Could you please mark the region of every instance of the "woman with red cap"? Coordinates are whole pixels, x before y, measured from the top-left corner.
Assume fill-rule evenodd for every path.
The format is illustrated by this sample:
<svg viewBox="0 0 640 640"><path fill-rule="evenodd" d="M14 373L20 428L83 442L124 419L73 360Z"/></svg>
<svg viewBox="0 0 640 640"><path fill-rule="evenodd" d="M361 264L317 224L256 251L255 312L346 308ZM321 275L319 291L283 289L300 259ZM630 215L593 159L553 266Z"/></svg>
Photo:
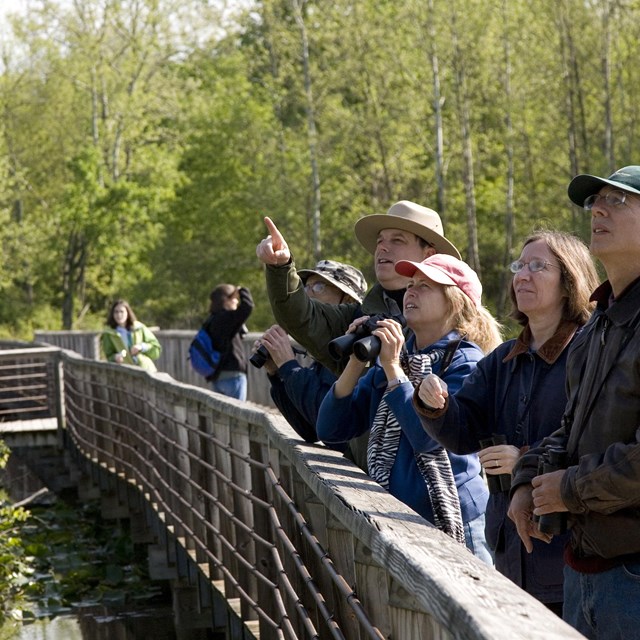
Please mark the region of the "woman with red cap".
<svg viewBox="0 0 640 640"><path fill-rule="evenodd" d="M401 260L395 264L396 273L409 278L403 301L406 323L413 333L405 345L401 324L392 318L379 319L370 334L379 340L379 355L363 377L366 364L351 353L345 369L322 403L317 425L318 436L330 446L345 442L371 429L368 448L368 473L392 494L439 528L470 548L474 554L491 564L492 560L484 538L484 515L488 494L477 456L449 454L423 430L412 404L414 388L431 370L440 374L452 388L458 389L485 353L493 349L500 341L498 325L481 303L482 288L476 273L465 263L453 256L436 254L420 262ZM360 333L369 316L365 316L352 322L347 333Z"/></svg>

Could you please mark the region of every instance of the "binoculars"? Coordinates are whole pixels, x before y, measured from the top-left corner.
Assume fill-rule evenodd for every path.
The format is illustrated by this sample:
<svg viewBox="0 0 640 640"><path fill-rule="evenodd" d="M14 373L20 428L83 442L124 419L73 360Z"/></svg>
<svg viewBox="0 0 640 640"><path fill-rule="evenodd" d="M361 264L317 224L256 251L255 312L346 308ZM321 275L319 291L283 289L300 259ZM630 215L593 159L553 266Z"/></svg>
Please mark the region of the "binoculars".
<svg viewBox="0 0 640 640"><path fill-rule="evenodd" d="M539 459L538 470L538 475L540 475L567 468L568 456L567 452L564 448L558 447L548 447ZM567 529L567 512L555 512L533 517L538 523L539 530L545 533L556 535L564 533Z"/></svg>
<svg viewBox="0 0 640 640"><path fill-rule="evenodd" d="M270 352L265 345L261 344L249 359L249 362L255 367L259 369L263 367L267 361L271 356ZM307 352L296 347L292 345L292 349L295 354L306 356Z"/></svg>
<svg viewBox="0 0 640 640"><path fill-rule="evenodd" d="M511 489L511 474L502 474L494 475L486 474L488 489L491 494L507 492ZM507 444L507 437L503 434L493 434L492 437L480 440L479 443L482 449L491 446L503 444Z"/></svg>
<svg viewBox="0 0 640 640"><path fill-rule="evenodd" d="M270 354L268 350L265 346L261 344L255 352L250 356L249 361L254 367L258 368L262 368L269 358Z"/></svg>
<svg viewBox="0 0 640 640"><path fill-rule="evenodd" d="M381 345L380 339L371 334L377 327L378 321L384 319L392 319L398 322L403 328L407 325L404 316L398 315L377 314L372 316L365 322L358 326L354 332L334 339L328 345L328 351L332 358L337 361L347 358L353 353L360 362L374 362L380 353Z"/></svg>

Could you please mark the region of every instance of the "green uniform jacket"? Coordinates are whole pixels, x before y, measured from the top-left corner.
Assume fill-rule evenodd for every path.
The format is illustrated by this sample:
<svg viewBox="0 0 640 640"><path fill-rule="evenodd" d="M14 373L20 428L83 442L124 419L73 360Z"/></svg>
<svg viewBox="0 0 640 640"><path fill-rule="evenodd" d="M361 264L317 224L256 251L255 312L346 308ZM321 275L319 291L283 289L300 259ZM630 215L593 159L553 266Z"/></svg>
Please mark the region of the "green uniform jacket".
<svg viewBox="0 0 640 640"><path fill-rule="evenodd" d="M313 300L306 295L302 281L298 276L293 259L287 265L277 266L267 265L266 270L267 291L274 316L277 322L281 326L308 351L311 356L339 376L345 363L336 362L329 353L328 344L332 339L344 335L350 323L357 317L382 313L396 313L400 311L392 299L386 297L380 284L376 283L367 294L361 304L353 303L334 305Z"/></svg>
<svg viewBox="0 0 640 640"><path fill-rule="evenodd" d="M132 334L132 344L145 344L149 346L144 353L139 353L136 357L137 361L136 363L131 355L128 347L115 329L109 328L105 329L101 335L101 350L106 360L111 362L115 362L115 357L118 353L125 352L124 364L137 365L148 371L153 372L158 371L153 361L157 359L161 353L161 346L158 340L151 330L140 322L136 321L133 327Z"/></svg>

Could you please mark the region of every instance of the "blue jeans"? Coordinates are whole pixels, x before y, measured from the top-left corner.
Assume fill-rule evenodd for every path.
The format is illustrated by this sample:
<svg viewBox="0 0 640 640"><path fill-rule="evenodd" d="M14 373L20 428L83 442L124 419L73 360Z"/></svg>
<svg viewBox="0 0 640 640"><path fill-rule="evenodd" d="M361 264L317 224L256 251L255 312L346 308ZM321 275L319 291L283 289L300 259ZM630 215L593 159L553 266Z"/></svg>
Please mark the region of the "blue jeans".
<svg viewBox="0 0 640 640"><path fill-rule="evenodd" d="M586 637L601 640L640 638L640 562L631 562L601 573L587 574L578 572L567 566L564 569L564 598L563 619Z"/></svg>
<svg viewBox="0 0 640 640"><path fill-rule="evenodd" d="M474 519L464 523L465 542L468 549L478 558L490 566L494 566L494 560L489 547L486 541L485 532L485 515L483 514Z"/></svg>
<svg viewBox="0 0 640 640"><path fill-rule="evenodd" d="M238 374L232 377L227 377L213 381L212 384L213 390L224 395L242 400L246 400L247 394L247 375L239 372Z"/></svg>

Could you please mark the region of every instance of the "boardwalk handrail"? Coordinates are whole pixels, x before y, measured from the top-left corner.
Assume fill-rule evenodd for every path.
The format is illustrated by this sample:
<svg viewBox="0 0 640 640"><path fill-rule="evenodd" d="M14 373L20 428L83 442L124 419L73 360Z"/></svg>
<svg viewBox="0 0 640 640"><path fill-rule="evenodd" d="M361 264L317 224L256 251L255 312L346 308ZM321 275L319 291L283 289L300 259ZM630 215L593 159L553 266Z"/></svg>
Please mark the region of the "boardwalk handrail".
<svg viewBox="0 0 640 640"><path fill-rule="evenodd" d="M27 343L8 341L0 341L0 422L15 420L32 420L57 417L59 413L60 393L60 380L58 367L60 350L49 346L31 346Z"/></svg>
<svg viewBox="0 0 640 640"><path fill-rule="evenodd" d="M156 330L155 334L162 346L162 353L156 363L158 370L169 374L175 379L192 385L210 389L211 385L191 368L188 358L189 345L195 334L195 330ZM36 331L34 341L76 352L88 359L101 359L100 346L100 331ZM270 385L265 370L250 366L247 371L248 383L248 400L267 406L275 406L270 396ZM263 334L250 332L243 337L243 346L247 354L251 353L255 340ZM309 365L311 360L298 357L302 364Z"/></svg>
<svg viewBox="0 0 640 640"><path fill-rule="evenodd" d="M259 619L261 638L363 637L414 638L568 638L580 636L540 604L396 500L342 456L319 445L303 444L278 414L175 381L164 374L151 375L139 369L86 360L75 354L63 351L66 431L82 455L125 479L143 493L209 581L223 580L228 597L241 597L244 620Z"/></svg>

